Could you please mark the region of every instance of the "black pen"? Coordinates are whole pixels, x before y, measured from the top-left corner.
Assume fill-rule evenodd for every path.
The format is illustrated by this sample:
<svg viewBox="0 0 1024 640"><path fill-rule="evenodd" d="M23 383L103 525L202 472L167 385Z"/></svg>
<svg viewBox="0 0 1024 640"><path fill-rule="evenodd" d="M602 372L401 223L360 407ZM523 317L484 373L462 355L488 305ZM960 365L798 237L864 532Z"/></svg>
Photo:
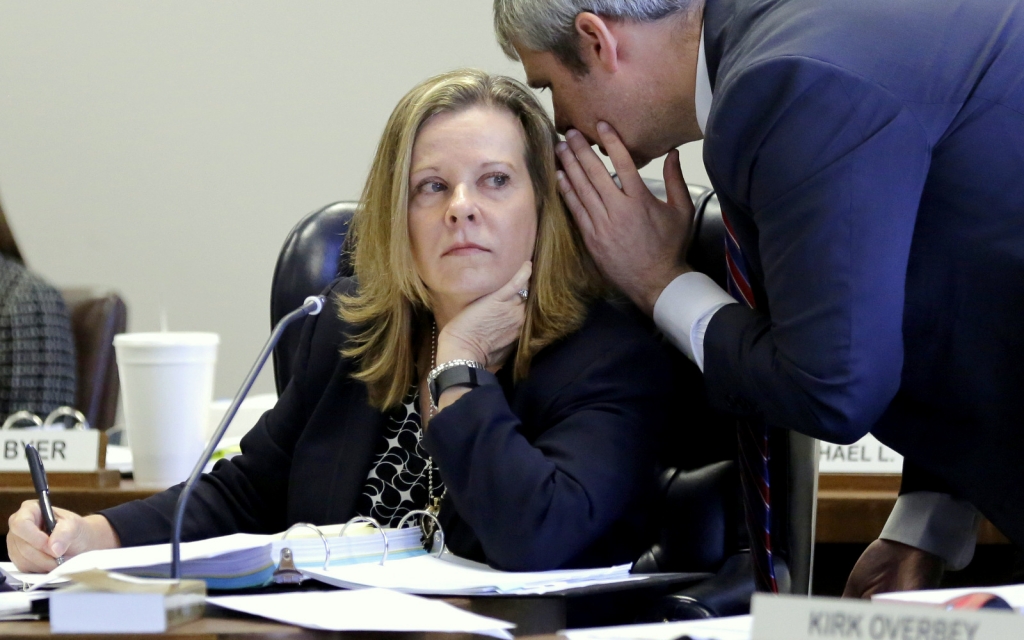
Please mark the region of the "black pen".
<svg viewBox="0 0 1024 640"><path fill-rule="evenodd" d="M56 520L49 494L47 477L37 449L31 444L25 444L25 452L33 482L38 497L44 525L47 535L51 534L56 525ZM63 564L63 556L56 558L57 565Z"/></svg>

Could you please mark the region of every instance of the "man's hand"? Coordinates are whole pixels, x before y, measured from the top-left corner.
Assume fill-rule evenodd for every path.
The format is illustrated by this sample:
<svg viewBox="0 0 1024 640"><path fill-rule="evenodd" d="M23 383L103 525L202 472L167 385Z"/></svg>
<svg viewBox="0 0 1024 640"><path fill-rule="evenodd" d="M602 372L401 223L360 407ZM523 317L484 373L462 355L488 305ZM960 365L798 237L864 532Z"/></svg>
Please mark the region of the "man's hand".
<svg viewBox="0 0 1024 640"><path fill-rule="evenodd" d="M618 188L603 163L579 131L571 130L566 133L567 143L560 143L556 149L565 172L559 172L559 187L565 201L576 220L588 249L605 276L628 296L648 315L652 315L654 306L663 289L677 276L691 270L685 262L685 255L695 210L681 171L678 151L672 150L665 159L664 172L668 202L662 202L654 196L643 182L626 148L610 125L601 121L597 126L602 146L606 150L622 184L622 189Z"/></svg>
<svg viewBox="0 0 1024 640"><path fill-rule="evenodd" d="M938 588L946 565L941 558L923 550L897 542L878 538L868 546L855 565L848 580L842 597L867 598L877 593Z"/></svg>

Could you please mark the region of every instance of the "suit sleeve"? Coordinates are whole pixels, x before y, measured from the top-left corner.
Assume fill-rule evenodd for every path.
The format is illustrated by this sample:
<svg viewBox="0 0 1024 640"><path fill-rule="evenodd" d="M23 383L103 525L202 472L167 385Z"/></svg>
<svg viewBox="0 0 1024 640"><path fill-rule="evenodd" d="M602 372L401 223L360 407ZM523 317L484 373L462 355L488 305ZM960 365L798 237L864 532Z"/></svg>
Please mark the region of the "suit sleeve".
<svg viewBox="0 0 1024 640"><path fill-rule="evenodd" d="M202 539L239 532L258 533L274 533L285 529L287 498L293 448L308 421L312 397L314 404L318 394L309 386L322 377L315 371L338 359L336 350L317 343L332 328L338 328L333 318L321 319L337 310L329 304L319 316L308 317L304 324L291 380L272 410L265 413L241 441L242 455L218 462L213 471L202 476L191 495L183 525L182 537L185 541ZM144 500L129 503L99 512L110 521L124 546L164 543L170 540L176 502L183 486L179 485Z"/></svg>
<svg viewBox="0 0 1024 640"><path fill-rule="evenodd" d="M919 123L904 105L883 89L825 63L796 57L769 60L745 70L720 90L704 156L726 208L753 217L769 309L750 310L742 305L725 306L713 315L705 335L705 374L712 403L722 410L763 418L769 425L793 429L831 442L850 443L867 433L896 394L900 384L903 355L902 326L905 278L916 215L930 160L930 146Z"/></svg>
<svg viewBox="0 0 1024 640"><path fill-rule="evenodd" d="M579 374L563 388L554 392L552 406L544 409L540 434L530 441L524 433L536 430L537 425L524 425L510 409L501 388L489 385L471 390L433 419L423 439L436 462L459 515L472 527L490 563L501 569L516 571L549 569L563 566L586 549L616 521L653 479L655 441L670 394L666 361L653 347L629 351L634 342L609 351L601 360L582 366Z"/></svg>
<svg viewBox="0 0 1024 640"><path fill-rule="evenodd" d="M948 482L913 463L908 459L904 459L899 497L879 537L898 542L927 551L942 558L948 570L960 570L967 566L973 557L981 519L978 511L971 503L958 497L955 491Z"/></svg>

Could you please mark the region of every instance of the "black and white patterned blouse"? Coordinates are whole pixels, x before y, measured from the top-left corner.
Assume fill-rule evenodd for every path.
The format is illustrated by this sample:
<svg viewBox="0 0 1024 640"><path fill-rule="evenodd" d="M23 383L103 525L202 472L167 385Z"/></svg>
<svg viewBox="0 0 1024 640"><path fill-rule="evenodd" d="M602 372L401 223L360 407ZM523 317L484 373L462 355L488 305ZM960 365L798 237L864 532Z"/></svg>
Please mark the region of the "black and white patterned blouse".
<svg viewBox="0 0 1024 640"><path fill-rule="evenodd" d="M357 502L356 511L359 515L373 517L382 527L396 527L403 516L411 511L425 509L428 504L428 454L422 447L422 423L418 408L419 392L417 387L413 386L400 406L391 412L384 421L383 436L376 450L373 463L361 496ZM436 465L433 472L434 497L443 496L444 487Z"/></svg>
<svg viewBox="0 0 1024 640"><path fill-rule="evenodd" d="M16 411L24 409L43 417L59 406L74 405L76 386L76 361L69 315L62 296L58 291L20 264L0 255L0 422Z"/></svg>

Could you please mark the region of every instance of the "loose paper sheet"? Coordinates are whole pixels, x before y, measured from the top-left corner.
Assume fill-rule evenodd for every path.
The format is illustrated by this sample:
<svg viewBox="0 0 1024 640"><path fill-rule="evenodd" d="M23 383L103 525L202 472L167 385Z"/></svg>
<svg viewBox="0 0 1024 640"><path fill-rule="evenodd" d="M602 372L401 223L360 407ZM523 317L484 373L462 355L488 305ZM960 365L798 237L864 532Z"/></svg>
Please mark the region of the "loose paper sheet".
<svg viewBox="0 0 1024 640"><path fill-rule="evenodd" d="M45 594L36 594L21 592L4 592L0 594L0 616L5 616L23 614L29 612L33 601L45 597Z"/></svg>
<svg viewBox="0 0 1024 640"><path fill-rule="evenodd" d="M382 589L365 589L352 591L299 592L257 595L208 597L207 602L233 610L311 629L338 631L367 631L476 633L506 640L512 639L509 629L514 628L514 624L464 611L444 602Z"/></svg>
<svg viewBox="0 0 1024 640"><path fill-rule="evenodd" d="M446 554L441 558L422 556L387 562L383 565L372 563L332 567L326 570L302 568L303 574L329 584L345 588L373 587L398 590L408 593L439 595L466 595L496 593L509 594L536 594L607 583L647 579L645 575L629 575L629 565L593 569L534 572L503 572L481 564Z"/></svg>
<svg viewBox="0 0 1024 640"><path fill-rule="evenodd" d="M24 585L32 586L46 578L47 574L21 572L16 567L13 562L0 562L0 570L6 577L6 584L15 589L22 589ZM56 580L50 584L55 587L66 583L68 579L63 578Z"/></svg>
<svg viewBox="0 0 1024 640"><path fill-rule="evenodd" d="M752 623L751 615L712 619L665 623L604 627L585 629L564 630L558 633L570 640L673 640L685 635L695 640L750 640Z"/></svg>

